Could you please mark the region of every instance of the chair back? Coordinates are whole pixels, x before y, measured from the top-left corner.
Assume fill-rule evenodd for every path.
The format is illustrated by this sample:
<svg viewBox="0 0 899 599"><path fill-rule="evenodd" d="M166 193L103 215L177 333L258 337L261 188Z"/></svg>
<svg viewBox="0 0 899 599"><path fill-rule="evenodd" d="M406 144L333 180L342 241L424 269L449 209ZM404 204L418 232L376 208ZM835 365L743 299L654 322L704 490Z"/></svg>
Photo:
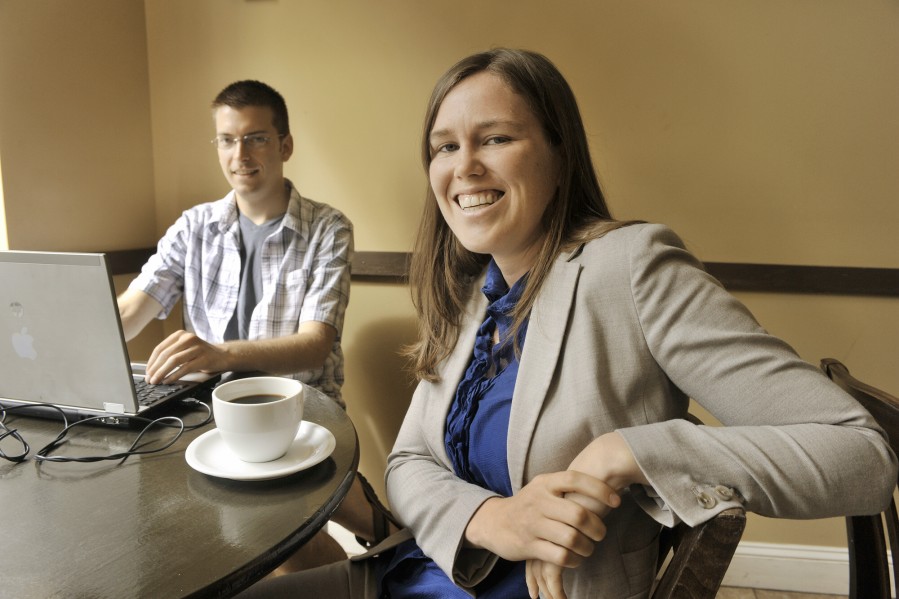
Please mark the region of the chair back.
<svg viewBox="0 0 899 599"><path fill-rule="evenodd" d="M850 516L846 518L850 573L849 599L887 599L891 598L888 546L894 558L899 554L898 524L895 491L890 505L884 513L868 516ZM843 364L836 359L826 358L821 361L821 367L830 378L859 402L888 434L891 448L899 455L899 399L854 378ZM899 590L899 574L894 572L893 583Z"/></svg>
<svg viewBox="0 0 899 599"><path fill-rule="evenodd" d="M746 520L745 512L738 507L722 511L713 518L695 527L691 527L682 522L672 528L664 528L660 534L657 581L651 599L715 599L720 586L744 531ZM688 414L686 418L695 424L703 424L696 416Z"/></svg>

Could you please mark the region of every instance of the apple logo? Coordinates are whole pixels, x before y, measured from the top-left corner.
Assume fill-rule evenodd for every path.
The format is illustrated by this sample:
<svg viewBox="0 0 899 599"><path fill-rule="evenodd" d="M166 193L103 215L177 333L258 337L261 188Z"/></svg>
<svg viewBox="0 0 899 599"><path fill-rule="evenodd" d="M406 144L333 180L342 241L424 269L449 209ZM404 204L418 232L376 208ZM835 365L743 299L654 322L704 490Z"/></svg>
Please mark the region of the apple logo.
<svg viewBox="0 0 899 599"><path fill-rule="evenodd" d="M33 345L34 339L32 335L28 334L27 327L23 327L21 331L12 335L12 345L17 354L21 357L33 360L37 358L37 353Z"/></svg>

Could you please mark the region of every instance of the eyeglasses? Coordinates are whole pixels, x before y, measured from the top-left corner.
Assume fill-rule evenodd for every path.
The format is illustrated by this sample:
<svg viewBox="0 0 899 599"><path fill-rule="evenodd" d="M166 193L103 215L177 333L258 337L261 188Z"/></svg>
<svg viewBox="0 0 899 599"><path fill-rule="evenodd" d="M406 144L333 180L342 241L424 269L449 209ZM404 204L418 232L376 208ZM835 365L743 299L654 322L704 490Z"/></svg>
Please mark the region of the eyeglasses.
<svg viewBox="0 0 899 599"><path fill-rule="evenodd" d="M227 135L220 135L211 140L211 143L216 146L219 150L230 150L236 147L238 141L247 148L252 149L258 149L267 145L272 138L270 134L251 134L238 137ZM277 134L278 139L286 138L286 134Z"/></svg>

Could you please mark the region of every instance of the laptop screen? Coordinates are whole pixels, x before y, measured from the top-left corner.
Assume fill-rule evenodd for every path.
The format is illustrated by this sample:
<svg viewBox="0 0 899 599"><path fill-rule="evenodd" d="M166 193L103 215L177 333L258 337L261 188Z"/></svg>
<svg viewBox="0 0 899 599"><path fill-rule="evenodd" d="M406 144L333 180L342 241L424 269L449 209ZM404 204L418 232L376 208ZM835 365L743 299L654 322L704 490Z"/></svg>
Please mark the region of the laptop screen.
<svg viewBox="0 0 899 599"><path fill-rule="evenodd" d="M114 290L104 254L3 251L0 255L0 398L24 402L40 402L104 412L137 413L127 350L121 330Z"/></svg>

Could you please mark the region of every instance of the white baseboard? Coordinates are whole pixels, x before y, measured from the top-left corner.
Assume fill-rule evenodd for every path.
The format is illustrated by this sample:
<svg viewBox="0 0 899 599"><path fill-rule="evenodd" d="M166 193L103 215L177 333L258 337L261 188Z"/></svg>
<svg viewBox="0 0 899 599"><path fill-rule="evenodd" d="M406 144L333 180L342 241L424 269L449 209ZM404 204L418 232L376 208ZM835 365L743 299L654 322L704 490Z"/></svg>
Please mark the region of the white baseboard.
<svg viewBox="0 0 899 599"><path fill-rule="evenodd" d="M354 535L349 531L335 522L329 520L327 527L328 534L334 538L342 547L346 551L348 556L358 555L367 551L356 540Z"/></svg>
<svg viewBox="0 0 899 599"><path fill-rule="evenodd" d="M848 554L845 548L746 542L740 542L724 580L723 586L743 587L811 593L847 595L849 582ZM893 597L897 597L893 589Z"/></svg>

